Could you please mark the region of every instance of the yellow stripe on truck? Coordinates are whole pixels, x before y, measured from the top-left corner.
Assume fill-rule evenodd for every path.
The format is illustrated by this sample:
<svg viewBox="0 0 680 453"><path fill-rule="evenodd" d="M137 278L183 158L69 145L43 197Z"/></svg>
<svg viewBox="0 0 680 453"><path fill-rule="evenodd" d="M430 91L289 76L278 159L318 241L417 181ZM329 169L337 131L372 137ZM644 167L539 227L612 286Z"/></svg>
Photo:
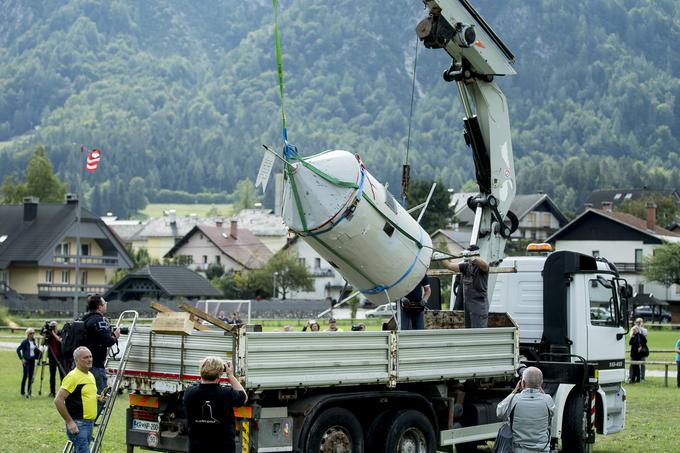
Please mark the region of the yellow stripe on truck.
<svg viewBox="0 0 680 453"><path fill-rule="evenodd" d="M244 419L241 423L241 453L250 453L250 422Z"/></svg>

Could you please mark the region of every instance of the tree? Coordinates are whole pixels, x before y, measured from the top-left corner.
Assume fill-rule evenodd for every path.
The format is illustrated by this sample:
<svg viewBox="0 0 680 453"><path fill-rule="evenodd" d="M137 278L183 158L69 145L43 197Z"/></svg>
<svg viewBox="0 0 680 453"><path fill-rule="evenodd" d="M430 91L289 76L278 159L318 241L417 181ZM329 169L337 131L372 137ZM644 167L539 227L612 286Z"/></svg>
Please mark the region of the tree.
<svg viewBox="0 0 680 453"><path fill-rule="evenodd" d="M209 265L206 271L206 276L209 280L220 279L224 275L225 271L224 267L219 263L214 262Z"/></svg>
<svg viewBox="0 0 680 453"><path fill-rule="evenodd" d="M136 212L142 211L148 203L148 201L145 195L146 187L145 180L137 175L130 180L128 195L128 202L130 210Z"/></svg>
<svg viewBox="0 0 680 453"><path fill-rule="evenodd" d="M647 203L652 201L656 206L656 221L659 226L667 227L673 224L680 216L680 204L675 196L664 196L660 194L654 194L647 197L635 200L626 200L617 206L616 210L634 215L636 217L645 219L647 214Z"/></svg>
<svg viewBox="0 0 680 453"><path fill-rule="evenodd" d="M674 284L680 284L680 243L666 243L655 249L654 255L645 259L645 266L642 274L650 281L657 281L668 287Z"/></svg>
<svg viewBox="0 0 680 453"><path fill-rule="evenodd" d="M236 188L236 198L237 200L234 205L234 212L237 213L242 210L252 208L257 201L256 189L254 183L249 179L245 179L238 182Z"/></svg>
<svg viewBox="0 0 680 453"><path fill-rule="evenodd" d="M284 301L289 291L309 291L313 290L313 280L305 265L301 263L296 255L289 256L286 251L280 251L275 254L261 270L250 271L258 277L258 281L262 283L267 282L266 287L272 289L272 294L279 292ZM276 282L275 288L274 281Z"/></svg>
<svg viewBox="0 0 680 453"><path fill-rule="evenodd" d="M62 183L57 176L53 174L53 167L46 155L44 147L39 146L35 151L29 161L25 174L26 183L16 183L12 174L4 178L2 189L4 203L20 203L24 197L31 196L38 197L41 202L50 203L62 203L66 192L66 183Z"/></svg>
<svg viewBox="0 0 680 453"><path fill-rule="evenodd" d="M444 228L454 220L455 213L454 208L450 206L450 195L446 186L440 180L437 185L421 221L421 225L426 232L432 233L441 228ZM407 200L407 209L427 201L426 200L432 185L432 181L422 180L413 180L410 185ZM412 213L416 219L419 214L419 210Z"/></svg>

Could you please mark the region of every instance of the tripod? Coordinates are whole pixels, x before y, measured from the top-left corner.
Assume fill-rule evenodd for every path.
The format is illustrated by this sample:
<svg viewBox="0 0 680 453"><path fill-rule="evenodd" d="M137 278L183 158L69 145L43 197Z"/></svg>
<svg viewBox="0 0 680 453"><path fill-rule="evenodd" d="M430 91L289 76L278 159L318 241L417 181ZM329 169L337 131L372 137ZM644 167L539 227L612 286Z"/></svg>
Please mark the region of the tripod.
<svg viewBox="0 0 680 453"><path fill-rule="evenodd" d="M38 395L42 395L42 389L44 377L44 372L45 366L50 364L50 359L56 363L61 379L67 374L60 360L56 357L51 349L49 344L50 340L44 337L43 338L43 346L46 346L47 354L42 354L42 359L39 365L41 367L40 378L40 383ZM52 375L51 370L50 371L50 375ZM47 360L45 359L47 356Z"/></svg>

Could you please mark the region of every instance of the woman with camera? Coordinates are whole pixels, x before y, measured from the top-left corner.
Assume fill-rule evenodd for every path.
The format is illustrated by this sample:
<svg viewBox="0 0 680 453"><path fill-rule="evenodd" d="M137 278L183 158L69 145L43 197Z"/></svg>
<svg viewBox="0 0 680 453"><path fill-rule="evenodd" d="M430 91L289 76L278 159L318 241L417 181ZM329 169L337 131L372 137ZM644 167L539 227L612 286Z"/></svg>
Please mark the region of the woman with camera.
<svg viewBox="0 0 680 453"><path fill-rule="evenodd" d="M201 382L185 390L183 401L184 409L188 421L189 441L189 453L200 453L204 452L219 453L233 453L235 449L235 420L232 408L243 405L247 400L247 395L241 384L234 376L231 363L222 361L219 357L209 356L202 360L199 366ZM227 379L230 387L220 386L220 378L223 373L227 373Z"/></svg>
<svg viewBox="0 0 680 453"><path fill-rule="evenodd" d="M18 356L22 363L23 369L23 375L21 383L21 395L27 398L31 398L31 393L36 360L39 360L41 353L35 339L35 330L29 327L26 331L26 338L21 342L16 351Z"/></svg>
<svg viewBox="0 0 680 453"><path fill-rule="evenodd" d="M636 325L631 328L631 336L629 341L630 349L630 356L632 361L640 361L649 355L649 350L648 350L646 337L642 334L639 327ZM630 383L639 383L641 380L641 366L638 364L631 364L630 367L629 379Z"/></svg>

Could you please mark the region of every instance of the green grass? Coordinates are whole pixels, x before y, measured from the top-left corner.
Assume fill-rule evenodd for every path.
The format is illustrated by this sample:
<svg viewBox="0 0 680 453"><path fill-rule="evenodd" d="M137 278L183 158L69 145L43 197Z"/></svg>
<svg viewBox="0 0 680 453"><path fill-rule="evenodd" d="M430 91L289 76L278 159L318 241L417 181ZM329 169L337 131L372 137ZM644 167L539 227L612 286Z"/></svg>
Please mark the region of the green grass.
<svg viewBox="0 0 680 453"><path fill-rule="evenodd" d="M204 217L213 207L220 213L217 215L228 216L232 215L233 207L231 204L180 204L150 203L146 207L141 213L149 217L162 217L164 211L172 209L176 210L177 216L188 216L192 213Z"/></svg>
<svg viewBox="0 0 680 453"><path fill-rule="evenodd" d="M53 405L52 399L46 396L48 392L48 368L45 369L42 397L37 395L40 382L40 369L36 374L34 385L34 398L27 400L20 397L19 388L22 373L20 362L13 351L0 351L0 361L6 366L0 377L0 449L3 453L50 452L60 451L65 442L64 424ZM628 398L626 429L622 432L607 437L598 436L594 451L600 453L618 453L626 451L647 452L672 452L680 442L680 432L676 424L680 418L679 389L674 386L664 387L662 378L648 378L643 384L627 386ZM125 451L125 410L127 403L127 394L123 393L118 399L105 438L103 452L110 453ZM488 447L479 452L491 451Z"/></svg>

